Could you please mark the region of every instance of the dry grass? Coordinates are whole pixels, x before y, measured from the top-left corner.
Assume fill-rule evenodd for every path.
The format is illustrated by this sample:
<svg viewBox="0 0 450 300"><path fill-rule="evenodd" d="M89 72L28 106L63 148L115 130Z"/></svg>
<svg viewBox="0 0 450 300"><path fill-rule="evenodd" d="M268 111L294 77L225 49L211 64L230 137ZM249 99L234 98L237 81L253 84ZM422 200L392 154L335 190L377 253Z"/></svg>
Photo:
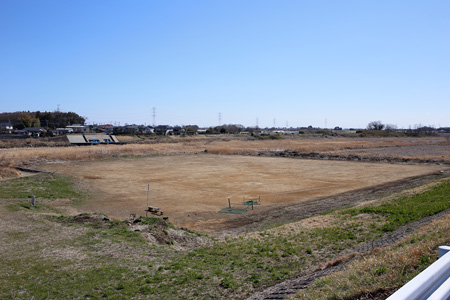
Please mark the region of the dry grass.
<svg viewBox="0 0 450 300"><path fill-rule="evenodd" d="M21 172L15 169L16 168L4 167L0 167L0 180L3 179L12 178L17 177L21 175Z"/></svg>
<svg viewBox="0 0 450 300"><path fill-rule="evenodd" d="M186 139L171 139L161 143L143 144L113 145L100 145L92 147L64 147L18 148L0 149L0 159L13 159L14 162L23 162L28 160L41 159L46 159L51 160L58 159L67 160L94 159L122 155L152 155L201 152L206 150L210 153L221 154L252 154L260 152L287 151L318 152L323 152L336 151L348 149L356 149L401 146L438 144L447 143L444 139L437 138L433 139L391 138L345 138L323 139L316 138L306 139L297 139L263 140L259 141L231 140L227 141L214 139L209 140L204 138L198 139L194 138Z"/></svg>
<svg viewBox="0 0 450 300"><path fill-rule="evenodd" d="M275 140L251 141L230 141L226 142L218 141L214 141L209 144L207 148L209 153L224 154L234 153L243 154L254 154L260 152L287 151L316 152L330 152L354 149L376 148L389 147L428 145L450 145L444 138L356 138L320 138L298 139L285 139Z"/></svg>
<svg viewBox="0 0 450 300"><path fill-rule="evenodd" d="M332 153L339 153L353 150L366 151L363 149L370 149L391 147L393 149L403 146L434 145L448 146L449 142L442 138L298 138L292 139L288 138L273 140L255 140L229 139L201 136L203 137L177 138L171 138L147 144L101 145L86 147L48 147L8 148L0 149L0 167L5 168L52 161L69 160L93 160L121 156L135 156L160 155L205 152L216 154L255 154L263 152L290 151ZM436 157L436 158L450 160L450 154ZM6 175L10 171L2 171Z"/></svg>
<svg viewBox="0 0 450 300"><path fill-rule="evenodd" d="M20 172L14 168L11 166L13 166L13 162L11 158L4 158L0 156L0 179L2 179L20 176Z"/></svg>
<svg viewBox="0 0 450 300"><path fill-rule="evenodd" d="M157 155L188 153L193 153L205 150L199 145L193 145L189 143L169 143L165 144L142 144L120 145L102 145L87 147L66 147L62 148L58 147L24 148L0 149L0 161L9 161L11 166L18 166L35 163L56 161L85 160L89 160L109 158L119 156L134 156Z"/></svg>

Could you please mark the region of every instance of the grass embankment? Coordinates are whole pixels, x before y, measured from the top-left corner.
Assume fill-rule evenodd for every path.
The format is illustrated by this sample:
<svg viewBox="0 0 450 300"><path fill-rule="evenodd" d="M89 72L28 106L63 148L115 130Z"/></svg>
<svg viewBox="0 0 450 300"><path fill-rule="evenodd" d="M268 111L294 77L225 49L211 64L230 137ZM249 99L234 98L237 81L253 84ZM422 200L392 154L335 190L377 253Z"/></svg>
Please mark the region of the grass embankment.
<svg viewBox="0 0 450 300"><path fill-rule="evenodd" d="M405 284L426 268L437 259L437 248L442 245L448 245L450 241L448 234L450 230L450 215L446 216L421 229L404 240L400 243L390 247L378 249L369 255L356 259L349 264L344 271L338 272L320 279L315 282L306 290L298 293L293 299L303 299L307 300L318 299L385 299L399 288Z"/></svg>
<svg viewBox="0 0 450 300"><path fill-rule="evenodd" d="M383 249L378 249L369 255L356 260L349 265L345 271L339 272L316 281L308 290L298 293L296 299L344 299L373 298L377 296L386 297L413 278L436 260L438 246L450 244L448 233L450 229L450 216L447 215L416 232L399 243ZM340 212L353 217L365 214L369 214L378 219L386 220L378 226L372 226L377 232L386 232L393 231L401 226L448 209L450 200L450 181L446 181L422 193L406 196L373 206L347 210Z"/></svg>
<svg viewBox="0 0 450 300"><path fill-rule="evenodd" d="M35 211L22 208L13 213L12 219L21 222L14 228L6 226L1 235L0 268L5 271L0 275L0 298L77 298L81 297L118 299L127 298L182 299L241 298L265 287L314 269L327 267L346 259L353 249L362 243L370 241L405 224L450 208L450 180L420 193L353 209L337 211L315 218L322 221L313 226L306 226L307 222L293 223L249 236L212 242L209 246L198 247L192 250L176 250L174 243L150 244L146 238L147 233L128 230L124 223L105 221L96 225L66 221L62 223L61 218L44 216ZM332 277L321 279L314 284L314 289L321 289L321 299L343 299L382 288L388 279L391 283L385 286L395 289L433 261L432 252L439 245L450 241L445 232L445 223L436 235L421 233L393 249L385 260L381 251L368 258L359 270L355 265L353 273L349 273L347 279L334 282ZM394 264L389 259L396 260L395 254L418 259L403 259ZM44 193L53 194L53 187L49 186ZM420 245L425 245L426 250L413 250ZM14 190L10 187L9 198L13 198ZM303 295L317 300L315 294ZM355 286L346 290L346 284ZM65 178L55 178L63 183ZM73 197L63 193L61 197ZM0 189L5 189L3 181ZM336 290L330 288L335 283Z"/></svg>

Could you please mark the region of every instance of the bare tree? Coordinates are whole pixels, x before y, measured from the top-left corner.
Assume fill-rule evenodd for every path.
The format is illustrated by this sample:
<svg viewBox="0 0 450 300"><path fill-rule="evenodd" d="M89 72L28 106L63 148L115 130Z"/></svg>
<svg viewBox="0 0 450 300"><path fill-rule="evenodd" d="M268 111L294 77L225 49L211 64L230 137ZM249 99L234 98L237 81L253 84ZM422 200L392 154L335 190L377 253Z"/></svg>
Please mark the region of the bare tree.
<svg viewBox="0 0 450 300"><path fill-rule="evenodd" d="M391 124L386 124L385 126L385 130L388 131L394 131L398 129L397 125Z"/></svg>
<svg viewBox="0 0 450 300"><path fill-rule="evenodd" d="M367 129L370 130L383 130L385 126L381 121L374 121L370 122L367 126Z"/></svg>

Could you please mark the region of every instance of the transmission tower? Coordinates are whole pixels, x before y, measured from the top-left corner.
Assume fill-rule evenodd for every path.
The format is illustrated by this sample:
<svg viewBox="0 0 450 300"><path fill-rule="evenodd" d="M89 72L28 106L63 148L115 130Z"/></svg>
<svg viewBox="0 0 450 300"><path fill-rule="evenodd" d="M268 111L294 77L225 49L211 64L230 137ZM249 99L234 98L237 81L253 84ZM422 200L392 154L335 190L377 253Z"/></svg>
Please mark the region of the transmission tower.
<svg viewBox="0 0 450 300"><path fill-rule="evenodd" d="M153 127L157 126L156 125L156 108L154 107L153 106L152 111L153 123Z"/></svg>
<svg viewBox="0 0 450 300"><path fill-rule="evenodd" d="M222 115L219 111L219 113L218 117L219 123L218 125L220 126L222 122Z"/></svg>

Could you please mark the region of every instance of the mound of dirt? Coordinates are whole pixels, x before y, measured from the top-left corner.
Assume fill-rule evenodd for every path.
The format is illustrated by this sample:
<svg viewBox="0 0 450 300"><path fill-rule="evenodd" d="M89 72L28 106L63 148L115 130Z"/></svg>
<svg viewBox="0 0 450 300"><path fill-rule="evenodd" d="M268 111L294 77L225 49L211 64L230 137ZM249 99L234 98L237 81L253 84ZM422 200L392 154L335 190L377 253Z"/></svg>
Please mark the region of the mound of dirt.
<svg viewBox="0 0 450 300"><path fill-rule="evenodd" d="M105 222L109 222L111 221L110 218L105 215L101 214L80 214L71 218L70 218L73 222L78 223L84 223L82 224L89 223Z"/></svg>
<svg viewBox="0 0 450 300"><path fill-rule="evenodd" d="M208 244L212 242L212 239L208 237L184 228L179 228L168 222L166 220L154 217L140 217L132 223L129 223L129 229L138 232L149 242L153 244L170 245L177 249L190 249Z"/></svg>
<svg viewBox="0 0 450 300"><path fill-rule="evenodd" d="M172 246L176 249L182 250L185 249L192 249L196 247L206 245L212 242L212 239L206 236L184 228L179 228L164 219L155 217L140 217L132 221L115 221L103 214L92 214L84 213L75 216L67 217L60 217L57 219L63 223L70 223L83 224L96 229L105 229L120 226L127 227L128 230L140 233L142 237L150 243L168 246Z"/></svg>
<svg viewBox="0 0 450 300"><path fill-rule="evenodd" d="M111 227L111 219L105 215L103 214L95 214L83 213L73 216L67 217L61 216L57 218L57 220L63 223L80 224L88 225L95 228L106 228Z"/></svg>

